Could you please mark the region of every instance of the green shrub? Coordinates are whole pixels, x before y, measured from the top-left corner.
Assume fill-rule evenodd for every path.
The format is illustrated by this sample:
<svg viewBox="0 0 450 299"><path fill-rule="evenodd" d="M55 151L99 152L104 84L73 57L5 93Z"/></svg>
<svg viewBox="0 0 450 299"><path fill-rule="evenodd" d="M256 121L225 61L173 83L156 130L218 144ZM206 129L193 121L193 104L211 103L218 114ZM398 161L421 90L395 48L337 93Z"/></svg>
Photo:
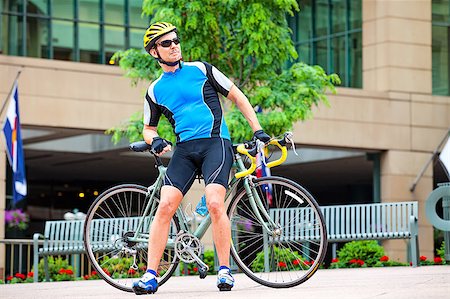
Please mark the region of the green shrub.
<svg viewBox="0 0 450 299"><path fill-rule="evenodd" d="M66 281L75 280L72 266L69 265L67 260L60 257L56 258L52 256L48 256L48 265L49 275L50 281ZM41 258L38 265L39 274L38 279L40 282L45 280L44 262L44 258Z"/></svg>
<svg viewBox="0 0 450 299"><path fill-rule="evenodd" d="M203 261L207 264L209 268L208 270L208 274L215 274L214 265L214 251L212 250L206 250L203 255ZM198 269L198 265L195 263L189 263L191 264L187 264L187 275L199 275ZM184 262L180 262L180 272L183 276L185 273L185 269L186 265Z"/></svg>
<svg viewBox="0 0 450 299"><path fill-rule="evenodd" d="M380 258L385 256L384 248L379 245L377 241L372 240L370 241L353 241L345 244L344 247L339 250L338 255L339 259L336 263L332 263L332 268L367 267L380 266Z"/></svg>
<svg viewBox="0 0 450 299"><path fill-rule="evenodd" d="M281 271L285 271L295 269L308 269L312 261L308 261L301 256L297 251L293 251L289 248L285 248L281 249L275 246L273 248L273 253L269 253L269 257L270 261L279 261L275 264L269 266L274 270ZM252 272L264 272L264 251L260 251L256 256L255 260L252 264Z"/></svg>
<svg viewBox="0 0 450 299"><path fill-rule="evenodd" d="M442 240L441 247L435 251L437 251L437 255L444 261L445 264L445 245L444 240L443 242Z"/></svg>

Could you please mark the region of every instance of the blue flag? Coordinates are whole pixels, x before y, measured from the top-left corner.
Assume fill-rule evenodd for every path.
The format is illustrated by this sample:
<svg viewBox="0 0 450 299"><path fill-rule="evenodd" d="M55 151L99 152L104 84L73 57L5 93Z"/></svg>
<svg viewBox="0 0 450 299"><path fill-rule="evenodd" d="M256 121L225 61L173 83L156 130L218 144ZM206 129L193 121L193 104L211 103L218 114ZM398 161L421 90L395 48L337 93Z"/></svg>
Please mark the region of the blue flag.
<svg viewBox="0 0 450 299"><path fill-rule="evenodd" d="M20 125L18 98L18 90L17 81L16 81L13 88L3 128L3 132L6 140L6 144L7 148L6 151L8 159L13 171L13 206L27 195L27 185L25 175L25 168L24 157Z"/></svg>

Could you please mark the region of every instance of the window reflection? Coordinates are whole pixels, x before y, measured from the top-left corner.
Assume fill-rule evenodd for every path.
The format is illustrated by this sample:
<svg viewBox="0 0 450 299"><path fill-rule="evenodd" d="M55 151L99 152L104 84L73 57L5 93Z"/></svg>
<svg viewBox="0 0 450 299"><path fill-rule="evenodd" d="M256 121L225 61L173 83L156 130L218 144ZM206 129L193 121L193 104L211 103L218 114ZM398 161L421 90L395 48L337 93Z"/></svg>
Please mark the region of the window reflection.
<svg viewBox="0 0 450 299"><path fill-rule="evenodd" d="M113 0L67 0L63 1L57 0L0 0L0 27L1 31L0 50L1 54L44 58L95 63L108 63L110 57L116 51L131 47L142 48L142 35L148 25L149 18L142 15L142 2L126 0L121 1ZM25 2L27 7L22 7Z"/></svg>
<svg viewBox="0 0 450 299"><path fill-rule="evenodd" d="M450 95L449 58L449 49L450 33L449 35L450 27L450 0L433 0L432 5L432 20L433 24L432 29L432 93L438 95Z"/></svg>
<svg viewBox="0 0 450 299"><path fill-rule="evenodd" d="M325 71L337 73L341 78L343 86L362 88L362 11L361 0L299 0L300 12L288 20L293 32L293 39L299 55L299 60L307 63L320 65Z"/></svg>

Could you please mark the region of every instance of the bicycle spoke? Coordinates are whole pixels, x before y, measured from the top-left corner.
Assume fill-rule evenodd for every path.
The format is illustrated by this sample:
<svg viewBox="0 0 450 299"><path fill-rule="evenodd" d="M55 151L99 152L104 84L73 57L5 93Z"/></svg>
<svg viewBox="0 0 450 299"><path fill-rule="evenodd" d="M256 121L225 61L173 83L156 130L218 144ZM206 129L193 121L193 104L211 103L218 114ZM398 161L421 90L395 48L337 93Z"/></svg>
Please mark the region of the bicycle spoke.
<svg viewBox="0 0 450 299"><path fill-rule="evenodd" d="M85 237L85 246L89 259L97 272L105 281L117 288L127 291L131 291L132 282L139 278L146 270L147 258L147 242L135 241L136 238L143 239L148 238L149 225L153 214L147 215L141 214L150 204L155 205L154 213L158 204L157 198L148 198L148 189L137 185L121 185L107 190L98 197L87 214L84 231ZM166 249L164 253L158 268L160 272L159 282L160 286L171 276L178 264L172 249ZM171 224L171 230L176 235L180 228L178 222L172 219ZM140 224L140 231L136 231Z"/></svg>
<svg viewBox="0 0 450 299"><path fill-rule="evenodd" d="M286 179L271 177L264 179L257 180L253 188L256 192L257 198L254 200L261 200L267 213L278 228L266 232L261 221L268 221L253 210L251 200L244 188L236 194L229 207L228 212L233 228L232 232L233 238L232 255L238 265L249 277L262 284L273 287L282 287L298 285L308 279L318 267L314 266L322 261L326 248L326 231L320 210L312 197L298 185Z"/></svg>

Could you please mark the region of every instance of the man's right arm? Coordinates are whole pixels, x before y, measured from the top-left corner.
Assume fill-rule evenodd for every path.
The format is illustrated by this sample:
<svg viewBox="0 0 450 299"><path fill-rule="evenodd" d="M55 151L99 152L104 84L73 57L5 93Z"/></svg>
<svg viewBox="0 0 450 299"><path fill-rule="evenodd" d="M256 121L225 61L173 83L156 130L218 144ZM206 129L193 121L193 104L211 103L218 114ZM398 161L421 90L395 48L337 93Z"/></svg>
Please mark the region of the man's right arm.
<svg viewBox="0 0 450 299"><path fill-rule="evenodd" d="M144 124L143 132L143 136L146 143L152 145L152 148L156 153L159 157L160 156L169 151L171 151L171 144L167 141L166 140L159 137L157 133L157 127L151 126Z"/></svg>
<svg viewBox="0 0 450 299"><path fill-rule="evenodd" d="M154 137L158 137L157 131L157 127L151 126L144 124L143 133L143 137L146 143L151 144L152 144L153 140Z"/></svg>

